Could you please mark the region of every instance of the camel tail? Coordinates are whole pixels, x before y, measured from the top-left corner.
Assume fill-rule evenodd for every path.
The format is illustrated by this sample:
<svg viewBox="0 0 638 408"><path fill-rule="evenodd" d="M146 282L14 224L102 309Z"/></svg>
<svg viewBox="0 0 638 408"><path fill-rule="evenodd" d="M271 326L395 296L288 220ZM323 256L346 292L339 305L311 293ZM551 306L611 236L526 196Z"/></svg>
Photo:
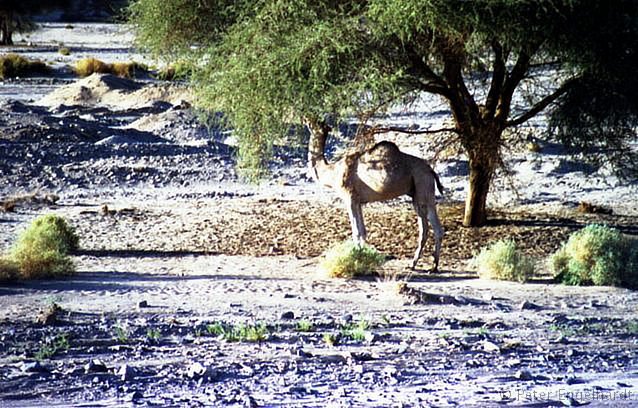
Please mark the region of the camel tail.
<svg viewBox="0 0 638 408"><path fill-rule="evenodd" d="M432 170L432 173L434 177L436 184L437 187L442 196L443 194L444 196L444 188L441 182L440 181L438 174Z"/></svg>

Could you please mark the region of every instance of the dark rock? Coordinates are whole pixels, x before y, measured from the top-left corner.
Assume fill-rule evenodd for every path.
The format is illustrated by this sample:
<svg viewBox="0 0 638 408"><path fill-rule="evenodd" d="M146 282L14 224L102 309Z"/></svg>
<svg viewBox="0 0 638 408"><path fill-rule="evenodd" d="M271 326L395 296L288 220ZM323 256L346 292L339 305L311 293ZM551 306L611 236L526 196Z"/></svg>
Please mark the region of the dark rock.
<svg viewBox="0 0 638 408"><path fill-rule="evenodd" d="M85 373L103 373L108 372L108 369L106 365L101 360L97 359L92 359L89 363L85 364L84 369Z"/></svg>
<svg viewBox="0 0 638 408"><path fill-rule="evenodd" d="M281 319L287 320L294 319L295 317L294 313L292 311L288 311L283 313L282 312Z"/></svg>

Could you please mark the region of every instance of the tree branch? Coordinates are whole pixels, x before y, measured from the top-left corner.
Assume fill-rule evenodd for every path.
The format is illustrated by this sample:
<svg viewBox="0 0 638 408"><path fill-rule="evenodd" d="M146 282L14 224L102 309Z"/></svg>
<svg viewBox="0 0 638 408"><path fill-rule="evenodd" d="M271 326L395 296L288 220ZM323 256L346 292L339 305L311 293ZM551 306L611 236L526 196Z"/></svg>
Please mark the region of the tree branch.
<svg viewBox="0 0 638 408"><path fill-rule="evenodd" d="M442 133L446 132L459 133L458 129L453 127L447 128L443 128L431 130L413 130L397 127L393 127L373 127L370 131L374 134L393 132L408 134L431 134Z"/></svg>
<svg viewBox="0 0 638 408"><path fill-rule="evenodd" d="M525 122L533 117L542 111L548 106L555 101L560 97L566 93L572 85L574 81L568 81L559 88L552 93L548 95L533 106L528 111L514 119L509 121L505 122L505 127L512 127L517 126Z"/></svg>
<svg viewBox="0 0 638 408"><path fill-rule="evenodd" d="M501 91L504 83L506 72L505 60L508 52L504 52L502 45L498 41L494 40L492 42L492 48L494 52L492 81L491 82L485 105L485 116L489 118L493 118L495 114Z"/></svg>

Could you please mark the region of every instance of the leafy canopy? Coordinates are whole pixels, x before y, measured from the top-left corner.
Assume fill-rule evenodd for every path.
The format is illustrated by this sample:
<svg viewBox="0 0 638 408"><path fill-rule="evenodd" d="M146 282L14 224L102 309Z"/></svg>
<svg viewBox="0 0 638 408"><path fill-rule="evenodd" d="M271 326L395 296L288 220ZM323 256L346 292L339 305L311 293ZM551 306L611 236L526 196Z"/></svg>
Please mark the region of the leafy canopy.
<svg viewBox="0 0 638 408"><path fill-rule="evenodd" d="M551 132L566 143L606 153L635 172L636 159L626 142L634 137L638 117L638 81L633 73L638 62L638 2L627 0L602 2L595 0L482 0L478 1L444 0L363 0L339 1L317 0L259 0L255 1L201 0L137 0L130 5L131 20L137 29L139 43L158 56L190 58L201 105L213 111L222 111L238 135L245 167L260 167L268 156L274 143L288 132L291 124L308 117L337 121L345 116L367 117L384 112L394 104L410 101L424 91L439 95L449 102L455 124L455 135L469 154L480 147L480 128L493 129L493 146L500 146L501 131L520 125L547 108L551 108ZM548 86L539 86L533 79L544 72L554 75ZM531 90L520 102L511 103L523 88Z"/></svg>

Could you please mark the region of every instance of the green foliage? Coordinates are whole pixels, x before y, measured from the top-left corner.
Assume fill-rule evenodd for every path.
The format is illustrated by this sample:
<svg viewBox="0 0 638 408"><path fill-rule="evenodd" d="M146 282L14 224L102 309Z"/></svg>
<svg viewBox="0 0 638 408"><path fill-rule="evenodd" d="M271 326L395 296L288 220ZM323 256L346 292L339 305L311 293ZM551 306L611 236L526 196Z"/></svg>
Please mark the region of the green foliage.
<svg viewBox="0 0 638 408"><path fill-rule="evenodd" d="M559 99L573 97L589 82L591 91L571 100L586 110L571 110L570 121L556 122L555 131L586 135L624 142L635 133L635 68L638 57L638 5L632 0L597 1L593 0L563 0L540 2L513 0L489 1L392 0L342 1L312 0L265 0L232 2L228 0L136 0L130 6L130 20L135 26L139 43L154 54L171 60L186 59L199 68L193 78L200 105L213 112L222 112L238 138L241 167L251 170L249 178L261 175L254 167L264 168L275 144L288 133L292 124L300 124L302 118L329 120L333 125L345 116L364 118L387 112L394 104L412 101L423 91L439 95L448 102L457 126L454 136L468 153L480 158L487 141L492 141L489 161L500 152L502 129L522 123L550 106L570 107ZM540 72L556 73L556 87L534 86L532 79ZM615 101L597 112L594 106L607 103L590 96L607 95ZM510 105L516 90L529 90L517 107ZM581 132L603 115L606 120L594 131ZM493 134L485 136L488 129L501 129ZM617 147L622 145L614 142L604 146ZM593 148L601 144L581 144ZM635 160L624 164L636 166Z"/></svg>
<svg viewBox="0 0 638 408"><path fill-rule="evenodd" d="M152 342L158 342L161 337L161 332L159 329L155 328L148 328L146 334L147 339Z"/></svg>
<svg viewBox="0 0 638 408"><path fill-rule="evenodd" d="M177 60L179 61L167 65L159 71L156 75L157 79L169 81L180 80L187 80L193 75L195 68L189 61L185 60Z"/></svg>
<svg viewBox="0 0 638 408"><path fill-rule="evenodd" d="M304 319L297 322L297 325L296 330L299 332L303 332L305 333L314 331L314 326L311 321L307 320Z"/></svg>
<svg viewBox="0 0 638 408"><path fill-rule="evenodd" d="M71 53L70 49L67 47L61 47L58 49L58 53L61 55L65 56L69 56Z"/></svg>
<svg viewBox="0 0 638 408"><path fill-rule="evenodd" d="M356 276L367 275L374 273L376 269L385 262L385 257L370 245L358 245L348 240L333 246L327 250L322 259L319 266L329 277L344 278L351 278Z"/></svg>
<svg viewBox="0 0 638 408"><path fill-rule="evenodd" d="M228 342L261 342L266 340L270 333L266 325L262 323L252 324L246 324L230 325L220 322L216 322L207 326L207 332L212 335L219 337Z"/></svg>
<svg viewBox="0 0 638 408"><path fill-rule="evenodd" d="M18 54L11 53L0 57L0 79L4 79L29 75L39 73L49 73L49 68L44 62L36 60L37 61L30 60Z"/></svg>
<svg viewBox="0 0 638 408"><path fill-rule="evenodd" d="M512 240L499 240L484 248L472 259L471 263L477 270L479 277L486 279L490 279L526 282L533 273L534 269L533 262L526 256L522 252L517 249L516 243Z"/></svg>
<svg viewBox="0 0 638 408"><path fill-rule="evenodd" d="M35 352L34 358L39 361L49 359L59 353L68 350L70 346L67 336L65 334L61 334L51 338L46 338L44 343L36 353Z"/></svg>
<svg viewBox="0 0 638 408"><path fill-rule="evenodd" d="M13 260L6 257L0 257L0 282L4 282L16 280L19 275L19 268L17 264Z"/></svg>
<svg viewBox="0 0 638 408"><path fill-rule="evenodd" d="M19 236L17 242L12 248L8 259L17 265L19 273L19 278L26 279L56 277L70 274L74 272L74 265L67 253L78 249L79 239L73 227L69 225L65 219L56 215L50 214L36 218Z"/></svg>
<svg viewBox="0 0 638 408"><path fill-rule="evenodd" d="M638 286L638 245L615 229L606 226L593 224L586 227L572 234L566 243L555 253L550 258L550 268L560 282L570 285L598 285L625 286L634 288Z"/></svg>
<svg viewBox="0 0 638 408"><path fill-rule="evenodd" d="M131 331L129 327L125 324L119 324L114 327L114 337L118 342L123 343L127 343L129 340L131 335Z"/></svg>
<svg viewBox="0 0 638 408"><path fill-rule="evenodd" d="M335 334L331 333L324 333L322 337L323 342L330 346L335 346L337 343L337 337Z"/></svg>
<svg viewBox="0 0 638 408"><path fill-rule="evenodd" d="M356 341L364 341L370 328L369 322L363 319L358 322L342 326L340 332L341 336Z"/></svg>

